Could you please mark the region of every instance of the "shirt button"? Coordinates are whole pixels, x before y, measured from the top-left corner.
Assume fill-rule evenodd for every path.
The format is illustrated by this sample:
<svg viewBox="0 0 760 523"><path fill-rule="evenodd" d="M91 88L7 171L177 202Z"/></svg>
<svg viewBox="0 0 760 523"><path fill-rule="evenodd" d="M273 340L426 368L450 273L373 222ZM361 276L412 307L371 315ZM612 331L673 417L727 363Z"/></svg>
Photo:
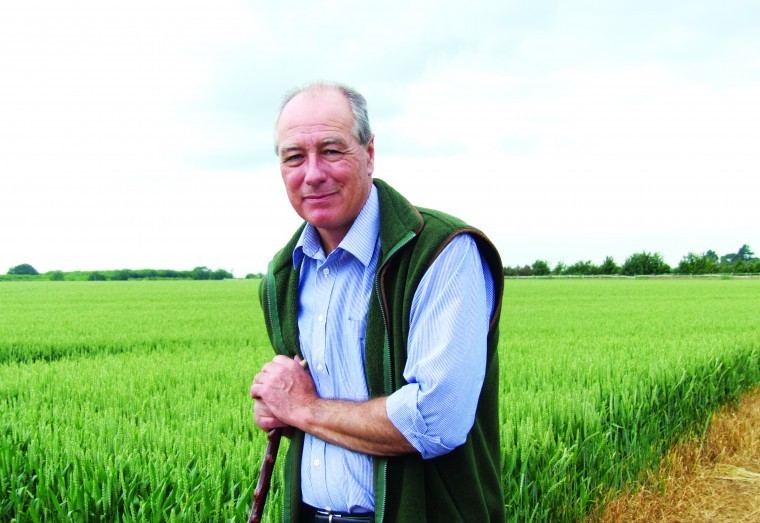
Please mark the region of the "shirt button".
<svg viewBox="0 0 760 523"><path fill-rule="evenodd" d="M319 461L318 459L315 459L313 463L315 467L319 467L320 462Z"/></svg>
<svg viewBox="0 0 760 523"><path fill-rule="evenodd" d="M323 270L323 274L326 276L330 275L329 274L329 268L324 268Z"/></svg>
<svg viewBox="0 0 760 523"><path fill-rule="evenodd" d="M317 370L320 372L322 372L324 367L322 366L324 365L320 364L317 366Z"/></svg>
<svg viewBox="0 0 760 523"><path fill-rule="evenodd" d="M320 323L324 321L324 319L323 315L320 314L318 317L318 320Z"/></svg>

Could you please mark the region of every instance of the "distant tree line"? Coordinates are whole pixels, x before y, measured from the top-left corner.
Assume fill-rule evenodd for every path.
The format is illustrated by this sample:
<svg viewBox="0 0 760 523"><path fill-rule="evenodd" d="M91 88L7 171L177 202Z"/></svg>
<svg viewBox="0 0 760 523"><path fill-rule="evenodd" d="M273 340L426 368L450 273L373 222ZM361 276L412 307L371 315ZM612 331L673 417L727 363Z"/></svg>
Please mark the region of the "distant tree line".
<svg viewBox="0 0 760 523"><path fill-rule="evenodd" d="M545 260L537 260L531 265L503 267L504 276L526 276L575 275L582 276L605 275L624 275L628 276L672 274L688 275L711 274L760 274L760 261L746 243L736 252L719 256L712 250L699 254L692 252L684 256L677 267L671 268L663 259L660 253L641 252L633 254L626 259L622 266L618 266L612 257L606 257L600 266L588 261L579 261L571 265L559 262L552 268ZM197 267L190 271L145 269L137 270L127 269L104 271L83 271L65 272L57 270L41 274L30 264L26 263L8 269L7 277L0 276L0 280L5 279L47 279L55 281L70 280L91 280L179 279L202 280L220 280L233 278L232 273L223 269L212 270L204 266ZM246 279L261 278L261 273L246 274Z"/></svg>
<svg viewBox="0 0 760 523"><path fill-rule="evenodd" d="M114 280L119 281L149 279L147 280L164 279L211 280L233 279L233 273L223 269L212 270L204 266L197 267L191 270L142 269L138 270L128 269L96 271L79 271L65 272L58 270L40 274L31 264L22 264L9 269L7 274L14 279L48 279L53 281L74 280L82 280L97 281Z"/></svg>
<svg viewBox="0 0 760 523"><path fill-rule="evenodd" d="M223 269L212 270L205 266L201 266L189 271L169 270L157 270L151 269L135 270L125 269L114 271L110 279L115 280L148 279L181 279L204 280L216 280L229 279L233 278L232 273Z"/></svg>
<svg viewBox="0 0 760 523"><path fill-rule="evenodd" d="M31 265L27 263L24 263L11 268L8 272L8 275L39 275L39 272Z"/></svg>
<svg viewBox="0 0 760 523"><path fill-rule="evenodd" d="M712 250L699 254L691 252L682 258L677 267L671 268L663 259L660 253L641 252L633 254L626 259L622 266L618 266L612 257L607 256L601 265L596 265L589 261L579 261L571 265L559 262L552 269L545 260L537 260L531 265L504 267L504 276L525 276L576 275L580 276L603 275L624 275L628 276L672 274L687 275L712 274L743 274L760 273L760 261L746 243L737 252L719 256Z"/></svg>

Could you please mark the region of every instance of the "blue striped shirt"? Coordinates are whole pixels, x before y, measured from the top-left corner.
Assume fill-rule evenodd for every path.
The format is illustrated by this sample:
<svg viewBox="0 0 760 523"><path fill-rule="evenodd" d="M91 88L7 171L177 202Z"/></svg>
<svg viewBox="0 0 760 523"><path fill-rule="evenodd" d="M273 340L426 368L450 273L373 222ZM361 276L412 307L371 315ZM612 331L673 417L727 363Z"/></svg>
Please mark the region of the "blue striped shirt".
<svg viewBox="0 0 760 523"><path fill-rule="evenodd" d="M471 237L461 234L444 249L425 274L413 298L408 345L408 359L404 372L407 384L386 399L386 412L391 422L426 459L444 454L462 444L472 425L485 370L487 330L494 299L492 278ZM320 398L363 401L369 398L364 371L364 339L369 302L379 255L380 208L374 185L367 203L338 247L326 257L316 230L307 224L293 253L294 267L300 264L298 323L301 347ZM338 447L306 434L301 465L302 500L315 507L346 512L374 511L373 473L371 456Z"/></svg>

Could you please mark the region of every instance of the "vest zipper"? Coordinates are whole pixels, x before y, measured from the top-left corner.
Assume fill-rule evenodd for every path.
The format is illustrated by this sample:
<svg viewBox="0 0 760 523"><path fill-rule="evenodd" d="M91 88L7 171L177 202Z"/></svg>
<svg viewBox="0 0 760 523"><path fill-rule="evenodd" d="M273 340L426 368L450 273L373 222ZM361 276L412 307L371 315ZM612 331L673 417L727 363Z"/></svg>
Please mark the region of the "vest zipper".
<svg viewBox="0 0 760 523"><path fill-rule="evenodd" d="M387 377L385 381L385 394L390 395L393 390L393 375L390 363L390 347L388 322L386 318L386 312L383 295L380 288L380 274L394 254L416 236L415 232L409 231L406 236L393 246L378 270L375 279L375 292L378 298L381 315L383 319L384 329L384 342L383 346L384 352L383 362L384 366L384 373ZM376 502L378 497L378 491L382 489L381 496L382 496L380 509L379 511L376 503L375 509L375 523L382 523L386 504L387 466L388 462L388 458L378 458L383 483L375 488L375 496Z"/></svg>

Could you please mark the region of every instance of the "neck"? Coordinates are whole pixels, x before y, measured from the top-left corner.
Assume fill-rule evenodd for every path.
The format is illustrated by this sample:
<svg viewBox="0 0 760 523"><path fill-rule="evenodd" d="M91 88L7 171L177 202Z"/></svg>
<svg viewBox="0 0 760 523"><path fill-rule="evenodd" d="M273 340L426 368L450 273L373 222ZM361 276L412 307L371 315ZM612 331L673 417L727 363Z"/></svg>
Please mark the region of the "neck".
<svg viewBox="0 0 760 523"><path fill-rule="evenodd" d="M350 224L345 230L341 229L340 231L331 230L327 230L316 228L319 235L322 248L326 257L337 248L350 229Z"/></svg>

